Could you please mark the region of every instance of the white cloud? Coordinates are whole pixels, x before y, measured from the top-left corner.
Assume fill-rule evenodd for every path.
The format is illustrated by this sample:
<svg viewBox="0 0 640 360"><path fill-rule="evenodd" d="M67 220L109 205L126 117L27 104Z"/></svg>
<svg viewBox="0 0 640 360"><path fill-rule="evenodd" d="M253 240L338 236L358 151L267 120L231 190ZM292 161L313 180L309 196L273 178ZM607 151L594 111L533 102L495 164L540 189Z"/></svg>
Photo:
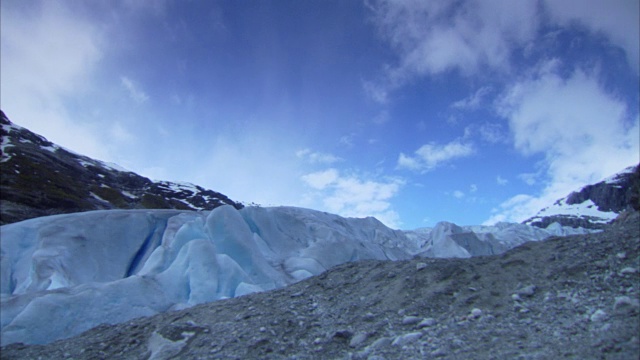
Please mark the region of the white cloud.
<svg viewBox="0 0 640 360"><path fill-rule="evenodd" d="M143 103L149 100L149 96L141 89L138 84L133 82L132 80L125 76L121 76L121 83L127 91L130 98L135 102L139 104Z"/></svg>
<svg viewBox="0 0 640 360"><path fill-rule="evenodd" d="M525 155L544 154L542 166L546 185L538 196L517 196L502 204L500 213L493 216L511 221L521 221L533 215L543 207L587 184L595 182L640 161L640 117L629 118L625 102L606 92L600 85L595 75L580 70L576 71L566 79L556 74L553 64L546 64L538 72L508 88L497 104L497 111L508 119L516 149ZM532 180L528 175L525 180Z"/></svg>
<svg viewBox="0 0 640 360"><path fill-rule="evenodd" d="M624 49L628 60L632 68L637 72L639 68L640 44L639 34L640 22L640 3L636 0L610 0L606 1L596 0L583 0L579 2L565 1L545 0L544 3L552 18L554 20L562 25L566 25L572 22L577 22L589 28L594 32L603 34L609 38L612 43Z"/></svg>
<svg viewBox="0 0 640 360"><path fill-rule="evenodd" d="M499 175L496 177L496 181L498 185L503 186L508 184L508 180L503 178Z"/></svg>
<svg viewBox="0 0 640 360"><path fill-rule="evenodd" d="M343 161L343 159L331 154L318 152L314 152L308 149L297 150L296 155L297 157L306 161L313 164L315 163L324 164L330 164L338 162Z"/></svg>
<svg viewBox="0 0 640 360"><path fill-rule="evenodd" d="M452 194L455 198L460 199L464 197L465 196L464 192L457 190L452 193Z"/></svg>
<svg viewBox="0 0 640 360"><path fill-rule="evenodd" d="M433 142L422 146L416 151L414 156L408 156L403 153L400 154L398 160L398 168L403 168L411 170L425 172L433 169L441 164L457 158L462 158L470 156L474 153L474 149L471 144L465 143L458 139L444 145L440 145Z"/></svg>
<svg viewBox="0 0 640 360"><path fill-rule="evenodd" d="M364 217L371 216L375 217L389 227L396 228L400 225L399 215L392 209L390 201L399 191L404 182L399 179L391 179L380 181L365 179L354 174L342 175L337 169L328 169L326 170L302 175L301 179L314 191L308 197L320 199L324 210L348 217Z"/></svg>
<svg viewBox="0 0 640 360"><path fill-rule="evenodd" d="M339 174L337 170L332 168L322 171L307 174L302 176L302 180L308 185L315 189L320 190L325 189L328 185L333 184L338 180Z"/></svg>
<svg viewBox="0 0 640 360"><path fill-rule="evenodd" d="M477 185L476 184L472 184L471 183L469 192L471 193L475 193L478 189Z"/></svg>

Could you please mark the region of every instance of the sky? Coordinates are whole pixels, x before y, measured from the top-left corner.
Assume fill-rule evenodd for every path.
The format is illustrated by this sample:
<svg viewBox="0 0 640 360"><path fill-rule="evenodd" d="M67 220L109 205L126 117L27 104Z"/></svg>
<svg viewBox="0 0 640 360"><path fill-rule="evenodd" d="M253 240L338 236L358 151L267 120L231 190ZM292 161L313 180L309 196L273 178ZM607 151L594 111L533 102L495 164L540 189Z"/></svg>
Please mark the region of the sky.
<svg viewBox="0 0 640 360"><path fill-rule="evenodd" d="M25 127L72 151L120 165L152 179L191 182L223 193L234 200L266 206L285 205L305 207L352 217L374 216L390 227L404 229L434 226L440 220L464 225L491 224L501 221L523 221L570 192L640 162L639 96L639 2L635 0L477 0L455 1L385 0L233 1L135 0L89 1L3 0L0 4L0 107L14 123Z"/></svg>

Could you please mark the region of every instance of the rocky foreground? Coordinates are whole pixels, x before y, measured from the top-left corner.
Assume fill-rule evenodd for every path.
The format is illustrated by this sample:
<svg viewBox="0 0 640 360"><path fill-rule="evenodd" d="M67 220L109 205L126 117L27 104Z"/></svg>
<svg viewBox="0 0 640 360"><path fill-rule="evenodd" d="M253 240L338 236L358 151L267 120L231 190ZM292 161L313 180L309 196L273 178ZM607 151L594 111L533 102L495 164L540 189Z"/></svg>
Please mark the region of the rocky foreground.
<svg viewBox="0 0 640 360"><path fill-rule="evenodd" d="M571 236L527 243L501 255L460 259L417 259L406 261L365 261L344 264L322 274L282 289L225 300L111 326L99 326L77 337L45 345L12 344L1 349L1 359L133 359L213 359L284 358L307 359L418 359L431 358L454 359L540 359L563 358L588 359L637 359L640 355L639 311L640 215L636 212L624 214L601 234Z"/></svg>

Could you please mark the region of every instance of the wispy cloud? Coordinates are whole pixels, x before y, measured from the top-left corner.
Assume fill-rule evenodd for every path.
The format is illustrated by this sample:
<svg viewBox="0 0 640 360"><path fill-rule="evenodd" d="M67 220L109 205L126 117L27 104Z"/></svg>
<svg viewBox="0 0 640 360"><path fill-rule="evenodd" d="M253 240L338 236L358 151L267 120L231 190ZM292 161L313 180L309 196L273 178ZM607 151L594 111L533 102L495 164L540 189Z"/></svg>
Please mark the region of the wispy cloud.
<svg viewBox="0 0 640 360"><path fill-rule="evenodd" d="M443 145L435 143L429 143L422 146L411 156L400 153L398 160L398 168L424 172L429 171L444 163L454 159L467 157L472 155L475 151L473 146L469 143L465 143L459 139Z"/></svg>
<svg viewBox="0 0 640 360"><path fill-rule="evenodd" d="M339 157L332 154L311 151L308 147L307 149L298 150L295 155L300 159L302 159L312 164L316 163L321 164L332 164L338 162L343 161L343 159Z"/></svg>
<svg viewBox="0 0 640 360"><path fill-rule="evenodd" d="M632 68L638 73L639 68L640 44L638 40L638 29L640 25L640 2L636 1L618 0L604 1L594 0L585 0L578 4L568 1L545 0L544 4L550 15L554 21L563 25L568 25L572 22L577 22L588 27L595 33L603 34L615 45L623 49Z"/></svg>
<svg viewBox="0 0 640 360"><path fill-rule="evenodd" d="M483 103L488 95L492 92L492 88L488 86L483 86L474 93L466 98L457 101L452 104L451 107L462 110L474 110L480 107Z"/></svg>
<svg viewBox="0 0 640 360"><path fill-rule="evenodd" d="M390 120L390 116L388 112L389 111L384 110L377 114L372 120L373 123L379 125L385 124L386 123Z"/></svg>
<svg viewBox="0 0 640 360"><path fill-rule="evenodd" d="M507 143L509 138L509 134L505 125L497 122L484 122L480 123L473 123L465 127L465 130L463 138L467 140L473 140L478 139L490 144Z"/></svg>
<svg viewBox="0 0 640 360"><path fill-rule="evenodd" d="M143 103L149 100L149 96L141 89L138 84L134 83L132 80L125 76L121 76L121 83L126 90L130 98L134 101L139 104Z"/></svg>
<svg viewBox="0 0 640 360"><path fill-rule="evenodd" d="M373 99L382 103L387 102L389 93L415 77L438 74L452 70L457 70L466 75L474 74L484 66L493 70L508 71L511 66L509 60L513 46L523 44L532 39L535 35L538 25L536 0L509 2L472 0L463 2L453 2L444 0L424 1L395 1L381 0L369 2L377 26L382 37L387 40L398 55L397 63L386 67L382 80L365 83L364 89Z"/></svg>
<svg viewBox="0 0 640 360"><path fill-rule="evenodd" d="M528 185L533 185L536 183L536 179L538 176L538 174L534 173L521 173L523 174L519 174L518 177L520 179Z"/></svg>
<svg viewBox="0 0 640 360"><path fill-rule="evenodd" d="M400 219L398 213L392 209L391 201L397 194L404 183L401 179L372 180L353 174L342 175L339 170L332 168L321 171L305 174L300 178L313 190L309 197L318 198L322 203L322 208L330 212L349 217L359 217L374 216L389 227L396 228L400 227Z"/></svg>
<svg viewBox="0 0 640 360"><path fill-rule="evenodd" d="M499 174L496 178L496 183L501 186L504 186L508 184L508 180L504 178L502 178Z"/></svg>
<svg viewBox="0 0 640 360"><path fill-rule="evenodd" d="M369 81L364 81L363 86L364 92L372 99L380 104L384 104L388 102L388 90L383 84L379 82Z"/></svg>
<svg viewBox="0 0 640 360"><path fill-rule="evenodd" d="M347 147L350 148L354 146L355 137L356 137L355 133L350 133L352 134L345 135L341 137L340 138L338 142L342 145Z"/></svg>

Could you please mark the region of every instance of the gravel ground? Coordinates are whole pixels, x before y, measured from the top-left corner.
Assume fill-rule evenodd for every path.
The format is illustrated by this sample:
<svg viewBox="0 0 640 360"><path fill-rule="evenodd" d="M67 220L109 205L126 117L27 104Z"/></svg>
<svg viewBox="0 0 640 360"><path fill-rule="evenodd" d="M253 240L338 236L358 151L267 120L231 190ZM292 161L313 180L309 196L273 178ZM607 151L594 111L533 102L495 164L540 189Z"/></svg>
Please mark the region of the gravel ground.
<svg viewBox="0 0 640 360"><path fill-rule="evenodd" d="M45 345L12 344L1 349L0 358L5 359L278 359L529 359L638 359L640 355L639 324L640 214L636 212L624 214L602 233L567 237L527 243L501 255L461 259L415 259L408 261L364 261L345 264L285 288L197 306L189 309L138 319L119 325L102 325L76 337Z"/></svg>

